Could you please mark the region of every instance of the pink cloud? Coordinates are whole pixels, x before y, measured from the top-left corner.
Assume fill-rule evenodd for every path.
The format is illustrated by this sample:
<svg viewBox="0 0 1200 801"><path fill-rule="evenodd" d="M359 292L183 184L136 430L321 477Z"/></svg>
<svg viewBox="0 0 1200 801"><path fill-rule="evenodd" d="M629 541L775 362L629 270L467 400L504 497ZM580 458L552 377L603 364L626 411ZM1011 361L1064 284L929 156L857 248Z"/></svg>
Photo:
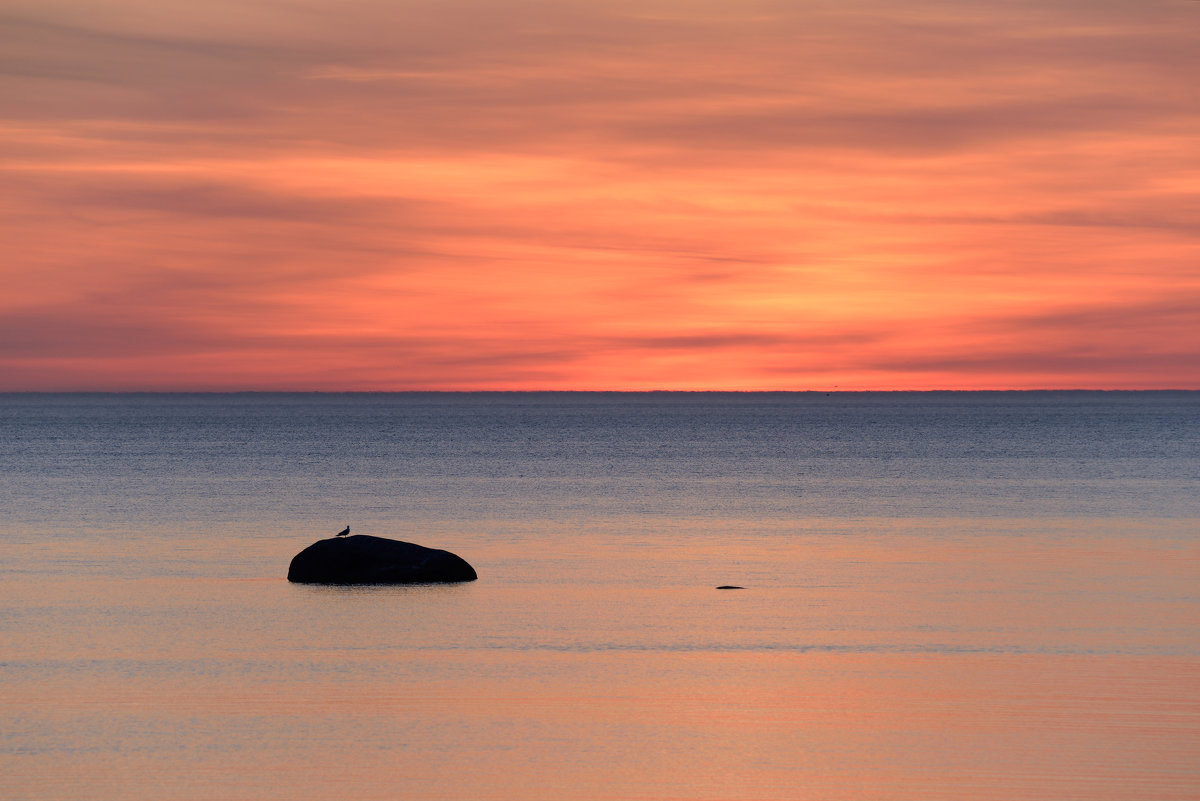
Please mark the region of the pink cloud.
<svg viewBox="0 0 1200 801"><path fill-rule="evenodd" d="M0 269L0 388L345 388L684 387L802 389L842 381L870 387L1195 385L1195 319L1184 302L1200 297L1195 77L1200 71L1200 5L1183 3L985 2L742 3L350 2L266 6L219 2L189 8L127 0L100 9L70 0L14 1L0 20L7 51L0 65L0 236L6 251Z"/></svg>

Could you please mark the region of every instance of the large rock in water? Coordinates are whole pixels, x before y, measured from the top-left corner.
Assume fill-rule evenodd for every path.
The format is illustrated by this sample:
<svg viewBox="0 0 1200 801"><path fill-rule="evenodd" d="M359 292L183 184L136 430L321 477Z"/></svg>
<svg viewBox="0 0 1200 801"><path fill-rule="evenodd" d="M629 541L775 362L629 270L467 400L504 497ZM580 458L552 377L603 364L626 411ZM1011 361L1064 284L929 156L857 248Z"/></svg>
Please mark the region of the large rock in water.
<svg viewBox="0 0 1200 801"><path fill-rule="evenodd" d="M403 584L464 582L478 579L475 570L462 558L448 551L428 548L411 543L364 535L322 539L297 554L290 563L288 581L300 583L338 584Z"/></svg>

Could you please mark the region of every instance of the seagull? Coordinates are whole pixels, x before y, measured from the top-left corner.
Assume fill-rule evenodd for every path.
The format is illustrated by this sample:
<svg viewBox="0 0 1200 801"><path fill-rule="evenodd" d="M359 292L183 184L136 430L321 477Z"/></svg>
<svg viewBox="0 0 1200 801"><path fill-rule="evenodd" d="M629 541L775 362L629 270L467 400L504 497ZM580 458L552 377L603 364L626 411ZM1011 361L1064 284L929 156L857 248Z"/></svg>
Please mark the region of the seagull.
<svg viewBox="0 0 1200 801"><path fill-rule="evenodd" d="M350 532L350 528L348 525L345 529L337 533L335 536L340 537L348 535Z"/></svg>

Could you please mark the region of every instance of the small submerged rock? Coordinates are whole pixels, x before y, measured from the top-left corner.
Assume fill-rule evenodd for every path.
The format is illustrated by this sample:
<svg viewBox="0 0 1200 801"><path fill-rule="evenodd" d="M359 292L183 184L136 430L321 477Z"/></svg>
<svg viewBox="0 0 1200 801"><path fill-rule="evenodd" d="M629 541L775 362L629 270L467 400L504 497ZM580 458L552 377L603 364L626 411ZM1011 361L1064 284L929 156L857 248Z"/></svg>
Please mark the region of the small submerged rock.
<svg viewBox="0 0 1200 801"><path fill-rule="evenodd" d="M731 585L722 585L715 588L721 590L731 590L746 589L741 586Z"/></svg>
<svg viewBox="0 0 1200 801"><path fill-rule="evenodd" d="M325 539L312 544L294 557L289 565L288 580L297 583L334 584L403 584L463 582L477 580L477 574L472 566L456 554L443 550L429 548L411 543L366 535L356 535Z"/></svg>

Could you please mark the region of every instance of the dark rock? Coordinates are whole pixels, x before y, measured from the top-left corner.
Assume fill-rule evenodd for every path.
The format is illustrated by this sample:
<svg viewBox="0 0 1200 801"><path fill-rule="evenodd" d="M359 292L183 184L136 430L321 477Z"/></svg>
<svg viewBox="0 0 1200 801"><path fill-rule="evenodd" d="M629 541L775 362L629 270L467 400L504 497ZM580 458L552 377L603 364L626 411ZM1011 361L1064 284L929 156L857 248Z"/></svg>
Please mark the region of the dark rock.
<svg viewBox="0 0 1200 801"><path fill-rule="evenodd" d="M462 558L448 551L428 548L410 543L365 535L322 539L297 554L290 563L288 581L300 583L335 584L404 584L464 582L478 579L475 570Z"/></svg>
<svg viewBox="0 0 1200 801"><path fill-rule="evenodd" d="M715 588L721 590L729 590L744 589L744 587L732 585L722 585Z"/></svg>

